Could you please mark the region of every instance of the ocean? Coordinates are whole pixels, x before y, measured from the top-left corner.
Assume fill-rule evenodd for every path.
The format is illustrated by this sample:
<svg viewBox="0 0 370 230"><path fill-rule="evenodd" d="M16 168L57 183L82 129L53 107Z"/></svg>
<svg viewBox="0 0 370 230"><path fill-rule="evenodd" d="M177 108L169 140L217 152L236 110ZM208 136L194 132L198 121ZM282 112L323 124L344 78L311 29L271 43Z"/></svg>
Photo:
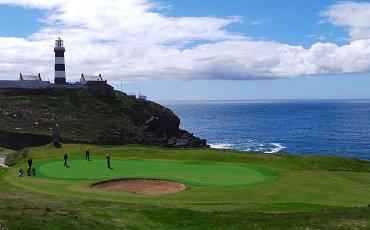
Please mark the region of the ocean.
<svg viewBox="0 0 370 230"><path fill-rule="evenodd" d="M180 127L203 139L207 139L207 143L213 148L222 149L233 149L241 151L248 151L274 154L281 152L296 154L332 155L370 160L370 100L293 100L291 101L194 101L160 102L165 106L171 109L181 120Z"/></svg>

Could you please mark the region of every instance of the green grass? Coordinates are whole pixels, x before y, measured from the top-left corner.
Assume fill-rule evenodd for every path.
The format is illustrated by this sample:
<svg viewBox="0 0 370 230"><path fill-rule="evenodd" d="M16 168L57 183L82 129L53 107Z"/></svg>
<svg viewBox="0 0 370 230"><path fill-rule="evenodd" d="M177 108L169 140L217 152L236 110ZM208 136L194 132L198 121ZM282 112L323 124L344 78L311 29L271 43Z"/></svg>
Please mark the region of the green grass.
<svg viewBox="0 0 370 230"><path fill-rule="evenodd" d="M96 159L91 161L81 160L73 160L68 162L69 168L63 166L64 161L53 161L44 163L36 166L37 167L41 177L68 180L81 180L112 179L135 178L164 179L185 183L190 185L213 186L218 186L222 187L248 185L254 185L272 181L278 176L262 167L248 167L244 165L214 164L187 163L177 162L138 160L113 160L111 165L115 167L109 170L105 160L101 159Z"/></svg>
<svg viewBox="0 0 370 230"><path fill-rule="evenodd" d="M63 145L62 149L56 149L50 145L30 149L26 157L13 168L0 171L0 218L8 221L10 229L56 229L248 229L370 229L370 161L334 157L307 156L282 154L276 155L241 153L230 151L194 149L177 150L138 146L107 147L80 145ZM185 183L188 189L178 193L156 196L146 196L120 191L101 191L89 187L94 183L111 178L125 178L128 177L166 178ZM17 174L18 168L27 166L26 159L32 156L37 168L37 176L19 178ZM63 168L63 152L69 152L71 168ZM107 152L112 156L112 170L107 170L104 157ZM90 149L92 161L83 161L85 149ZM260 184L261 175L269 179Z"/></svg>
<svg viewBox="0 0 370 230"><path fill-rule="evenodd" d="M116 91L116 96L114 99L100 96L88 90L74 90L56 89L34 90L4 89L0 89L0 103L2 110L0 110L0 133L10 134L15 135L11 143L1 143L5 146L11 146L18 149L21 146L28 146L19 135L22 134L34 135L35 140L38 135L52 137L53 133L59 135L61 139L68 142L81 143L107 143L114 144L137 143L142 143L150 138L154 137L158 139L162 138L164 134L171 136L169 130L178 129L177 117L162 106L151 101L137 100L127 97L124 93ZM153 117L160 118L161 128L157 127L160 132L157 137L155 133L148 133L141 125ZM46 143L42 138L40 143Z"/></svg>
<svg viewBox="0 0 370 230"><path fill-rule="evenodd" d="M0 147L0 155L7 155L13 151L13 150L8 149Z"/></svg>

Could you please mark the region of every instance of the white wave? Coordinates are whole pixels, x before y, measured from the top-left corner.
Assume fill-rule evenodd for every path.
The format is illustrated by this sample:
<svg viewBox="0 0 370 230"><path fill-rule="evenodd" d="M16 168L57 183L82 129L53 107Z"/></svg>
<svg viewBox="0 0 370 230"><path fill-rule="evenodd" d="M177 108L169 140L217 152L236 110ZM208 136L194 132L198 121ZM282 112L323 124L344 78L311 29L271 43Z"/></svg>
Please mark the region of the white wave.
<svg viewBox="0 0 370 230"><path fill-rule="evenodd" d="M234 146L233 144L225 143L218 143L214 144L210 144L211 148L216 149L230 149Z"/></svg>
<svg viewBox="0 0 370 230"><path fill-rule="evenodd" d="M285 146L284 146L280 143L269 143L274 147L269 151L265 151L265 153L271 154L273 153L277 153L286 148Z"/></svg>

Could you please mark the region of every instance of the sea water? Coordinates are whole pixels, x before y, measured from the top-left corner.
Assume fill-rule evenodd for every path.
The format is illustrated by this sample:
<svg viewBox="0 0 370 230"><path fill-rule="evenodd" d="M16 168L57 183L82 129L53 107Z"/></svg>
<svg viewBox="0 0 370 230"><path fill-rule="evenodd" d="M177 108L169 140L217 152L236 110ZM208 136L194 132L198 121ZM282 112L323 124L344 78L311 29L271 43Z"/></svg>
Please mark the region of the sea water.
<svg viewBox="0 0 370 230"><path fill-rule="evenodd" d="M198 101L164 102L160 103L172 110L181 120L181 128L191 132L196 136L207 140L208 144L213 148L269 153L275 153L282 152L302 154L336 155L370 160L370 100L320 100L316 101L300 100L292 101Z"/></svg>

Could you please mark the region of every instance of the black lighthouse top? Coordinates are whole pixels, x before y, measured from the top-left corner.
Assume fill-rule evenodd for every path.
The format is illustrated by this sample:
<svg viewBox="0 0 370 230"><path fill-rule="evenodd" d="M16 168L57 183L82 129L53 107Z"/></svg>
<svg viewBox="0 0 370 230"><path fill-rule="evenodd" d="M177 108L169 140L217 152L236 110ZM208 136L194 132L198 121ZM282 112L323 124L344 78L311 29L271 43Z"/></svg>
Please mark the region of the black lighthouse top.
<svg viewBox="0 0 370 230"><path fill-rule="evenodd" d="M55 44L54 51L65 51L65 49L63 45L63 40L61 40L60 36L56 41L55 39Z"/></svg>

